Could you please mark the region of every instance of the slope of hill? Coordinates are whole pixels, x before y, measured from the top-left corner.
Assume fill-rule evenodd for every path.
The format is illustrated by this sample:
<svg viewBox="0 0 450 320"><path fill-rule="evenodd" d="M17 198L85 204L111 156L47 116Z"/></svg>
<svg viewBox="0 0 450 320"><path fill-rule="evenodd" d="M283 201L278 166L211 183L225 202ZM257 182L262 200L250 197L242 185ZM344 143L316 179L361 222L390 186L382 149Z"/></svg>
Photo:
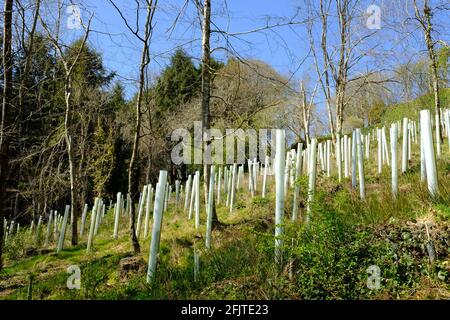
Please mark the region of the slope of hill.
<svg viewBox="0 0 450 320"><path fill-rule="evenodd" d="M413 143L409 170L399 177L400 194L395 201L391 194L390 167L384 166L381 176L376 173L376 142L372 142L370 159L365 161L366 190L367 198L360 201L358 190L353 188L348 178L341 183L319 172L310 225L304 223L307 189L307 179L303 175L297 182L300 187L300 219L294 222L290 220L292 211L293 189L289 189L285 212L285 231L283 239L283 263L278 267L274 262L274 214L275 198L273 177L269 178L267 198L261 198L261 182L256 197L251 198L245 179L238 193L233 214L223 203L218 204L218 214L221 224L212 232L212 249L206 251L204 242L206 217L203 198L201 202L201 226L198 231L182 207L172 203L164 214L159 261L155 281L150 287L145 281L150 239L141 237L142 254L132 258L132 249L127 228L127 216L121 217L119 240L113 240L113 210L108 211L95 239L93 252L86 254L86 234L81 238L80 245L72 248L67 240L66 247L60 255L55 254L55 243L43 247L42 233L37 239L26 230L22 231L6 244L6 267L0 274L0 299L26 299L31 289L33 299L376 299L427 299L450 298L450 158L449 145L446 139L438 166L441 195L434 199L429 196L426 185L420 183L419 145ZM416 109L410 110L416 101L387 110L383 118L385 122L408 116L417 120ZM79 266L81 273L81 289L67 289L67 280L70 276L66 269L72 265ZM199 273L195 275L195 257L199 257Z"/></svg>
<svg viewBox="0 0 450 320"><path fill-rule="evenodd" d="M383 114L381 119L381 123L385 124L389 124L402 119L403 117L407 117L411 119L418 119L419 115L419 111L426 108L431 110L434 115L434 94L427 94L411 101L392 106L387 108ZM445 109L449 107L450 99L450 88L446 88L441 90L440 96L441 102L441 108Z"/></svg>

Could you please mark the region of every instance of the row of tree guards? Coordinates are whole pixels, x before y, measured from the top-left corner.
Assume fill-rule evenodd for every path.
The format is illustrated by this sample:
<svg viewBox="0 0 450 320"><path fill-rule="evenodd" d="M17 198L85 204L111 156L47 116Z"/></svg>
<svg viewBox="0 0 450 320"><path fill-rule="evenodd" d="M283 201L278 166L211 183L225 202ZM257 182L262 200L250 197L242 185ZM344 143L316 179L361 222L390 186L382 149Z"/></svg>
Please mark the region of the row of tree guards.
<svg viewBox="0 0 450 320"><path fill-rule="evenodd" d="M353 188L359 187L360 199L365 199L364 157L369 162L371 142L377 140L377 173L381 174L384 166L390 167L391 173L393 200L399 196L398 175L398 162L400 156L402 174L408 170L408 163L411 158L412 144L420 144L420 178L423 183L426 179L431 196L436 197L439 193L436 160L441 154L440 133L436 130L435 145L433 141L433 124L429 110L421 110L418 124L406 118L390 125L388 142L385 127L372 129L364 135L360 129L355 129L351 135L337 136L335 142L328 140L319 142L314 137L304 150L302 143L297 144L296 148L286 151L286 139L284 130L276 130L275 151L275 159L271 162L267 155L262 164L255 159L247 159L247 179L248 185L244 185L245 165L210 166L209 184L209 193L205 193L206 225L205 248L212 249L212 225L214 200L218 205L224 201L231 215L235 206L237 192L248 192L253 197L260 194L264 199L267 195L269 177L275 176L275 260L281 263L281 253L285 205L289 189L293 189L292 221L298 220L300 185L296 182L301 175L308 176L305 224L310 221L314 198L318 169L329 178L333 175L331 163L333 155L339 183L344 178L351 178L351 184ZM136 233L137 237L147 239L150 234L150 221L153 216L148 264L147 282L151 282L155 275L161 233L163 214L171 204L186 213L189 220L193 220L197 231L200 226L200 170L189 176L184 184L179 180L175 181L175 194L172 200L173 190L167 179L167 171L160 171L159 178L155 188L150 184L144 186L137 207L137 222ZM46 228L43 224L44 216L39 217L37 224L33 220L28 231L37 239L45 233L44 245L48 246L51 241L55 242L58 255L63 249L67 223L73 224L73 216L69 222L70 206L66 205L63 215L52 209L47 217ZM95 198L93 208L89 212L87 203L83 209L79 232L80 236L88 232L86 252L91 253L95 238L104 220L106 205L101 198ZM128 194L126 198L119 191L115 204L110 202L108 210L114 214L114 225L111 235L113 239L118 239L121 216L128 216L132 203ZM5 220L5 240L19 232L20 225ZM450 146L450 110L443 110L443 127ZM194 247L194 278L197 278L199 270L199 256ZM398 142L402 143L401 155L398 154ZM89 229L86 223L89 214ZM440 127L434 123L435 129Z"/></svg>

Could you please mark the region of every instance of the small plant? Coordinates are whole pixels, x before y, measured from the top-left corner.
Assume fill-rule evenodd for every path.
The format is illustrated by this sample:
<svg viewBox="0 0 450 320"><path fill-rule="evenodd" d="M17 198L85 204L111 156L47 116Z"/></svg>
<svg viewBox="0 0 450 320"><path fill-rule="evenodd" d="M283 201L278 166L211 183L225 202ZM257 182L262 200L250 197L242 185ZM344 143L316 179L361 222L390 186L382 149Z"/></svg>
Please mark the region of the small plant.
<svg viewBox="0 0 450 320"><path fill-rule="evenodd" d="M252 204L256 206L262 207L268 204L269 202L269 200L260 196L255 196L252 200Z"/></svg>
<svg viewBox="0 0 450 320"><path fill-rule="evenodd" d="M9 260L17 260L25 257L27 252L34 247L34 242L33 237L31 237L25 232L20 232L10 236L5 243L4 251L6 256Z"/></svg>
<svg viewBox="0 0 450 320"><path fill-rule="evenodd" d="M239 200L236 204L236 209L238 209L238 210L246 208L246 204L244 202L240 201Z"/></svg>
<svg viewBox="0 0 450 320"><path fill-rule="evenodd" d="M445 221L446 221L450 220L450 208L448 205L444 204L438 204L436 205L437 213L437 217L442 220Z"/></svg>

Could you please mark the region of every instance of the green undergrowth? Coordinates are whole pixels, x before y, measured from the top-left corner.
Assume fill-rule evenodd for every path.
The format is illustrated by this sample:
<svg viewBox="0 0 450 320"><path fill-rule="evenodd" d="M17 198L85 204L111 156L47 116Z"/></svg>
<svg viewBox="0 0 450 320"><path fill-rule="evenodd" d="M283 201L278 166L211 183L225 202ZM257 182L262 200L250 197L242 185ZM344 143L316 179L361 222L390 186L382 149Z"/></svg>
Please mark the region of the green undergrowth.
<svg viewBox="0 0 450 320"><path fill-rule="evenodd" d="M350 178L345 178L340 184L334 176L330 178L320 171L317 178L317 188L309 217L306 211L308 178L303 177L294 183L300 188L298 221L291 221L294 188L290 187L285 204L285 219L281 262L276 265L274 253L275 204L273 179L269 179L267 198L261 198L261 182L254 198L249 195L246 179L236 197L233 213L224 204L225 194L217 208L220 224L213 229L212 248L206 251L204 242L206 217L203 196L201 200L201 226L198 231L182 208L172 204L164 214L159 258L156 276L151 284L146 284L146 265L148 260L150 236L143 240L143 228L140 237L141 252L137 257L138 269L124 273L120 266L123 259L134 257L128 231L128 216L121 217L119 239L112 239L113 211L108 211L95 239L92 252L86 254L87 230L81 238L79 246L71 247L68 235L62 253L56 256L54 238L48 246L44 246L45 227L37 237L24 230L7 242L5 250L5 268L0 273L0 299L26 299L31 277L33 299L450 299L450 293L450 155L446 140L438 164L440 195L436 198L430 197L425 183L421 183L418 146L413 144L412 158L406 173L399 176L399 196L394 199L391 193L390 168L385 166L380 176L377 172L374 143L372 143L372 161L365 160L366 198L361 200L358 187L352 188ZM81 269L81 290L68 290L66 283L69 275L66 268L75 264ZM194 278L194 255L199 257L199 274ZM379 285L375 286L372 272L374 268L380 271Z"/></svg>
<svg viewBox="0 0 450 320"><path fill-rule="evenodd" d="M346 180L341 184L320 174L318 186L310 216L310 223L305 223L306 179L299 179L300 195L299 221L290 221L292 210L292 188L286 202L282 262L275 265L274 246L274 196L271 192L266 199L258 196L252 199L244 191L237 196L238 208L232 213L222 204L218 205L219 220L223 223L213 231L213 249L204 249L204 226L197 232L183 210L171 207L165 215L159 262L156 277L150 286L145 279L149 240L141 241L143 269L128 274L125 279L119 274L120 259L132 256L126 229L121 230L119 241L111 240L112 221L110 211L95 241L93 253L87 255L84 237L78 246L72 248L66 240L67 248L57 257L52 247L42 253L10 260L0 275L1 299L26 299L30 275L34 276L33 299L380 299L449 298L450 286L449 253L450 231L448 225L450 210L449 194L445 188L445 183L441 184L441 196L435 200L429 197L425 186L417 182L418 172L412 168L409 173L400 177L402 191L395 201L390 194L388 171L367 185L367 198L360 201L358 189L352 189L350 181ZM81 290L69 290L65 284L69 275L65 269L72 264L79 265L81 272ZM380 271L380 285L378 289L368 289L369 266L376 266ZM449 178L446 162L439 163L442 181ZM200 272L194 280L194 252L199 255ZM433 260L427 249L432 242ZM378 187L371 191L372 184ZM202 226L206 223L202 215Z"/></svg>
<svg viewBox="0 0 450 320"><path fill-rule="evenodd" d="M418 98L414 100L398 104L387 108L383 114L381 120L382 124L389 124L400 120L405 117L407 117L410 119L418 119L420 110L427 108L434 114L434 94L428 94ZM450 100L450 88L445 88L441 90L440 95L441 105L444 109L448 104Z"/></svg>

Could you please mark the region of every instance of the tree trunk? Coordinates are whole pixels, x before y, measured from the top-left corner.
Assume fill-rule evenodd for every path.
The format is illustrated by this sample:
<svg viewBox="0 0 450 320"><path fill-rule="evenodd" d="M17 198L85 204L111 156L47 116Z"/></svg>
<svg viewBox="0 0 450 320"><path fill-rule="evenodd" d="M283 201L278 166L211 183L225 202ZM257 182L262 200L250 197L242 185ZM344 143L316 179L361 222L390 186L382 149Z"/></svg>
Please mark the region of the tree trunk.
<svg viewBox="0 0 450 320"><path fill-rule="evenodd" d="M341 85L338 85L336 91L336 133L342 135L343 115L344 93L342 88Z"/></svg>
<svg viewBox="0 0 450 320"><path fill-rule="evenodd" d="M71 202L71 215L72 219L71 224L72 229L71 244L75 246L78 244L77 217L78 219L78 201L77 192L79 191L76 185L78 180L77 178L75 161L73 151L73 144L71 130L71 116L72 118L71 100L70 102L72 87L72 82L71 75L69 75L66 80L65 89L65 101L66 105L65 122L64 121L65 129L65 138L67 146L67 151L69 163L70 186Z"/></svg>
<svg viewBox="0 0 450 320"><path fill-rule="evenodd" d="M140 82L138 95L136 105L136 119L135 126L136 126L134 135L132 153L129 166L128 181L128 190L131 200L129 207L130 211L130 234L134 252L136 255L140 253L140 247L136 232L135 220L136 212L134 205L138 199L139 187L139 172L137 162L138 151L140 139L141 117L141 106L144 82L145 58L145 53L146 49L144 47L140 70Z"/></svg>
<svg viewBox="0 0 450 320"><path fill-rule="evenodd" d="M5 124L10 125L11 121L7 104L11 104L12 92L12 16L13 0L5 0L4 5L4 19L3 42L3 60L2 58L4 75L3 84L3 95L1 121L0 134L0 271L2 268L2 258L4 234L4 226L6 194L6 185L7 173L9 169L9 146L10 134L6 134Z"/></svg>
<svg viewBox="0 0 450 320"><path fill-rule="evenodd" d="M24 104L24 91L26 87L28 90L27 82L29 75L29 70L31 66L31 59L33 55L34 35L35 35L40 8L41 0L36 0L36 10L34 16L30 33L28 39L28 47L25 43L22 43L23 48L26 55L24 67L23 72L20 77L20 84L18 90L18 140L20 144L21 142L22 123ZM24 30L21 32L25 32L25 28ZM24 39L24 36L21 38Z"/></svg>
<svg viewBox="0 0 450 320"><path fill-rule="evenodd" d="M211 31L210 32L211 13L211 0L205 0L203 10L202 42L202 69L201 73L202 83L202 125L204 137L207 143L203 144L204 150L208 148L211 143L209 140L210 118L210 106L211 84L210 55L211 54L210 47L210 37ZM204 173L204 177L206 189L206 197L208 197L209 189L208 184L211 164L208 164ZM219 223L215 205L215 201L213 201L213 224Z"/></svg>
<svg viewBox="0 0 450 320"><path fill-rule="evenodd" d="M310 123L310 110L306 100L306 91L304 87L303 81L302 80L300 91L301 89L302 107L302 112L305 140L308 147L310 143L310 129L309 131Z"/></svg>
<svg viewBox="0 0 450 320"><path fill-rule="evenodd" d="M31 66L31 62L33 54L34 37L36 30L38 16L40 8L41 0L36 0L36 11L35 11L31 28L30 33L27 40L29 45L26 44L25 37L25 33L26 29L24 27L21 34L22 43L22 47L25 54L25 61L23 71L20 72L20 83L18 87L18 105L17 128L17 136L18 150L19 154L23 154L24 149L22 135L22 128L24 121L23 117L24 111L24 91L28 88L29 70ZM17 166L14 170L17 181L20 181L22 174L22 164L23 163L19 162L15 165ZM15 211L14 216L17 216L18 208L18 192L16 198L14 209ZM24 17L25 19L25 13L23 13Z"/></svg>
<svg viewBox="0 0 450 320"><path fill-rule="evenodd" d="M139 170L137 162L140 139L141 119L141 108L145 85L145 72L149 62L149 44L152 14L152 7L150 3L147 3L147 13L144 38L143 41L143 46L140 65L139 88L136 105L136 115L135 132L133 142L132 154L129 166L128 183L128 192L131 198L131 204L129 205L130 211L130 234L134 252L136 255L140 253L140 247L136 232L135 219L136 221L136 213L134 205L138 200L139 186Z"/></svg>
<svg viewBox="0 0 450 320"><path fill-rule="evenodd" d="M442 142L443 138L443 129L441 125L440 99L439 92L439 80L435 49L431 33L432 32L431 11L428 5L428 1L425 1L424 6L425 28L424 30L425 36L425 40L431 64L432 82L432 87L434 96L435 108L435 114L438 120L437 122L439 126L439 137Z"/></svg>
<svg viewBox="0 0 450 320"><path fill-rule="evenodd" d="M41 18L42 25L47 34L48 38L53 45L55 49L59 54L65 70L64 92L65 96L65 104L66 108L65 112L64 129L64 136L67 147L67 152L69 164L70 187L71 199L71 205L70 203L72 222L72 234L71 241L72 245L77 245L78 241L77 223L78 213L78 191L79 179L77 174L78 170L76 158L74 152L74 144L72 132L72 106L71 102L72 88L72 74L86 43L89 34L91 18L88 24L79 50L74 60L69 62L65 57L63 46L58 43L58 34L56 34L56 39Z"/></svg>
<svg viewBox="0 0 450 320"><path fill-rule="evenodd" d="M136 212L134 204L138 197L138 189L139 183L138 176L139 176L137 164L137 155L139 143L140 115L139 116L140 108L137 103L136 109L139 111L136 117L136 131L134 135L132 154L129 166L128 181L128 192L131 199L131 203L129 204L130 222L130 234L134 252L136 255L140 253L140 246L137 237L136 233L135 220Z"/></svg>
<svg viewBox="0 0 450 320"><path fill-rule="evenodd" d="M330 76L328 70L331 62L329 61L327 39L327 28L328 14L325 10L323 0L320 1L321 17L322 23L321 46L322 50L324 67L325 85L323 89L325 92L326 100L326 104L328 116L329 127L332 140L334 140L335 136L335 128L333 123L333 119L331 109L331 99L330 80Z"/></svg>

